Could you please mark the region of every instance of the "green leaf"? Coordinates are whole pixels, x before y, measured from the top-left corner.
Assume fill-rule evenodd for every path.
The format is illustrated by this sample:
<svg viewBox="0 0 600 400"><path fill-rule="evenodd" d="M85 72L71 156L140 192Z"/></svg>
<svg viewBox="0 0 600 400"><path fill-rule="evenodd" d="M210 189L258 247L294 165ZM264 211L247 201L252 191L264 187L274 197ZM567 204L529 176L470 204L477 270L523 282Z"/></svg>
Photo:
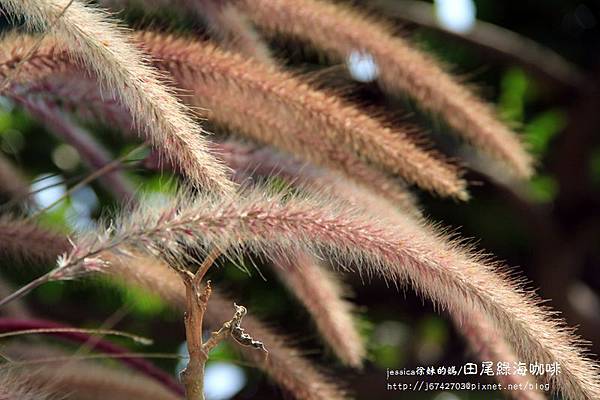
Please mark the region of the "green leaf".
<svg viewBox="0 0 600 400"><path fill-rule="evenodd" d="M527 124L523 131L526 143L529 145L529 150L535 155L542 155L546 153L550 141L566 126L567 120L566 114L560 110L550 110L537 115Z"/></svg>
<svg viewBox="0 0 600 400"><path fill-rule="evenodd" d="M531 190L530 194L533 201L541 203L551 202L555 197L558 192L558 185L556 181L553 177L546 175L538 175L531 180L530 185Z"/></svg>
<svg viewBox="0 0 600 400"><path fill-rule="evenodd" d="M65 289L63 282L49 282L36 289L35 293L37 298L44 304L49 305L58 304L62 300Z"/></svg>
<svg viewBox="0 0 600 400"><path fill-rule="evenodd" d="M0 135L4 135L5 133L8 129L13 127L13 123L11 114L7 112L0 112Z"/></svg>
<svg viewBox="0 0 600 400"><path fill-rule="evenodd" d="M133 311L138 314L149 316L154 316L160 314L166 307L166 305L162 299L158 296L153 294L148 291L132 286L121 285L121 287L127 303L131 305Z"/></svg>
<svg viewBox="0 0 600 400"><path fill-rule="evenodd" d="M528 80L526 75L521 69L513 68L507 71L504 75L501 82L501 90L498 108L502 117L508 121L523 122L526 97L529 86Z"/></svg>

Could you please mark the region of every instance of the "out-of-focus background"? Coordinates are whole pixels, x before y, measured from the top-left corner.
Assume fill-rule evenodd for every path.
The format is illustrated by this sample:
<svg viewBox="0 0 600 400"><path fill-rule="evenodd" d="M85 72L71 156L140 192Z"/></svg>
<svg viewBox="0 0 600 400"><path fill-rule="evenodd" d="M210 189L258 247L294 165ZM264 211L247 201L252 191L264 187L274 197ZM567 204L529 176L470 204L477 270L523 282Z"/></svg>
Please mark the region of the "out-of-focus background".
<svg viewBox="0 0 600 400"><path fill-rule="evenodd" d="M401 121L411 120L425 126L439 148L450 155L466 159L473 168L468 172L473 200L465 204L418 194L426 215L494 255L505 262L516 275L526 277L551 306L561 311L570 326L579 326L579 333L590 342L593 353L600 352L600 93L600 4L596 1L555 0L537 1L464 0L410 1L379 0L355 2L392 21L400 34L410 36L421 46L445 61L448 67L498 107L502 116L516 125L539 162L536 177L519 187L503 181L503 172L474 158L472 152L449 138L442 123L421 114L407 101L385 97L372 81L377 67L366 54L348 58L348 67L355 80L353 99L387 109ZM408 290L398 290L377 279L364 283L355 275L345 276L360 312L357 319L369 345L369 360L361 372L343 368L321 344L307 314L266 267L248 274L230 265L212 272L212 279L232 292L237 300L284 333L314 361L322 364L333 378L347 384L359 399L421 399L450 400L501 399L501 395L490 392L442 392L418 394L386 391L386 369L461 365L474 359L447 318ZM178 352L185 337L181 317L153 295L119 287L109 282L87 281L46 284L25 299L35 314L83 327L95 326L125 304L126 315L115 328L155 338L155 345L132 350ZM0 152L19 166L31 181L35 200L40 207L47 206L88 173L75 149L58 141L19 109L4 102L0 108ZM208 399L280 398L286 395L238 358L234 347L222 344L214 354L206 375ZM43 217L44 223L60 229L79 229L93 224L101 208L117 207L102 187L92 183L76 191ZM278 56L285 58L290 66L312 72L327 65L317 53L294 42L278 40L272 43ZM132 167L126 172L147 192L161 195L174 189L170 176L153 174ZM135 146L107 127L93 126L96 135L117 157ZM178 19L165 12L151 26L201 33L204 28L195 21ZM40 272L27 267L7 276L14 285L23 283ZM121 15L135 26L147 26L149 19L137 10ZM323 74L323 86L349 85L336 74ZM166 370L175 371L176 362L158 361ZM434 377L433 382L454 381L452 377Z"/></svg>

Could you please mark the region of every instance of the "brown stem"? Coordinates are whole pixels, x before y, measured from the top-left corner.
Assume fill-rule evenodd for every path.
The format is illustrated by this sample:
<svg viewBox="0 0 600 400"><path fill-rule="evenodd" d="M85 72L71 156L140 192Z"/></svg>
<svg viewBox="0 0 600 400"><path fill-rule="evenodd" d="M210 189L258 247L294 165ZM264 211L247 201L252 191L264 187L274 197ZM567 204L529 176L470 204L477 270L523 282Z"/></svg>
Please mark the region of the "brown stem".
<svg viewBox="0 0 600 400"><path fill-rule="evenodd" d="M187 344L189 355L189 362L185 369L181 374L182 380L185 387L187 400L204 400L204 391L203 389L205 365L209 355L204 351L202 340L202 326L204 313L206 309L207 302L211 292L210 281L203 289L198 286L195 281L196 276L187 270L184 276L184 281L186 289L186 310L184 318Z"/></svg>
<svg viewBox="0 0 600 400"><path fill-rule="evenodd" d="M212 333L209 339L203 344L202 335L203 319L212 290L209 280L203 288L202 280L208 270L222 252L214 248L208 255L195 274L187 270L180 270L186 289L186 310L184 318L186 337L189 356L188 364L181 374L182 381L184 385L187 400L204 400L204 376L205 366L211 350L227 337L232 336L239 344L253 347L267 352L262 342L255 340L241 328L241 322L247 311L245 307L234 304L236 312L230 321L225 322L219 330Z"/></svg>
<svg viewBox="0 0 600 400"><path fill-rule="evenodd" d="M205 365L208 359L209 350L205 349L202 339L203 321L204 316L212 289L209 280L203 288L202 286L202 280L209 269L221 253L215 248L208 255L200 266L195 274L186 270L181 272L186 289L186 311L184 317L187 344L189 355L189 360L188 364L181 374L182 381L184 385L186 393L187 400L204 400L204 375Z"/></svg>
<svg viewBox="0 0 600 400"><path fill-rule="evenodd" d="M207 256L196 272L192 279L193 280L193 284L199 287L201 282L208 270L220 255L221 251L216 248L214 248Z"/></svg>

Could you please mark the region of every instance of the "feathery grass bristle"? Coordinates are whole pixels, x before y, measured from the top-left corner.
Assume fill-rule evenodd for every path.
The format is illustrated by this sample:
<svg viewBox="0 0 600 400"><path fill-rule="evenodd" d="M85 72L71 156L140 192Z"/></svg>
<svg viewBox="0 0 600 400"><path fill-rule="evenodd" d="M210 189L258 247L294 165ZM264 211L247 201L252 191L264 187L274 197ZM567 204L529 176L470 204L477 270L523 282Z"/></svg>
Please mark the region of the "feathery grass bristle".
<svg viewBox="0 0 600 400"><path fill-rule="evenodd" d="M103 249L130 246L158 257L166 257L167 262L176 265L189 258L183 248L225 248L232 258L245 248L270 257L284 257L291 250L312 251L337 260L343 268L353 264L366 276L376 274L397 284L409 284L418 292L443 308L459 315L467 312L465 304L488 316L498 330L514 348L519 358L526 362L559 363L566 366L560 375L545 377L555 390L570 398L593 399L599 395L598 368L579 346L579 341L544 309L539 306L539 300L524 290L522 286L508 278L492 264L446 240L430 228L408 216L394 219L394 227L376 220L362 211L338 202L324 195L313 197L282 197L265 195L264 190L253 189L238 197L225 200L207 196L191 199L184 194L163 207L144 205L110 224L111 229L79 238L73 251L61 259L59 266L65 276L87 269L94 270L105 268L103 259L89 255L102 253ZM163 245L170 249L169 254L163 254Z"/></svg>
<svg viewBox="0 0 600 400"><path fill-rule="evenodd" d="M312 255L305 253L296 253L296 255L273 260L273 266L276 273L281 280L307 309L313 318L322 337L344 364L354 367L361 367L366 354L365 344L360 334L353 318L353 305L344 298L344 291L342 285L332 272L326 270Z"/></svg>
<svg viewBox="0 0 600 400"><path fill-rule="evenodd" d="M354 52L363 52L373 56L379 70L378 80L384 88L393 92L406 94L415 99L421 108L440 114L455 131L481 149L503 161L510 167L516 176L527 178L533 174L532 160L517 137L496 115L493 109L462 84L445 72L441 66L430 56L418 50L405 40L392 34L392 29L385 23L341 4L336 4L323 0L232 0L235 4L262 28L276 33L293 36L307 41L338 59L345 60Z"/></svg>
<svg viewBox="0 0 600 400"><path fill-rule="evenodd" d="M256 140L268 143L295 154L301 154L316 163L343 164L344 154L340 154L340 148L358 154L361 158L426 189L445 196L454 196L463 200L467 198L465 183L456 167L438 159L413 143L404 130L389 128L354 106L326 93L314 89L292 75L276 68L223 51L211 45L201 45L192 41L145 32L138 38L155 58L159 67L170 72L179 85L195 94L190 100L193 104L209 109L208 118L232 128L241 134L246 134ZM347 173L351 176L351 170L345 165Z"/></svg>
<svg viewBox="0 0 600 400"><path fill-rule="evenodd" d="M324 267L356 272L366 279L377 277L397 287L409 287L448 314L477 356L494 361L559 364L562 373L538 377L557 395L572 400L600 399L600 369L577 337L527 286L495 261L485 257L426 221L407 186L414 185L438 195L467 201L467 183L458 162L449 159L415 139L416 128L389 120L383 108L352 102L340 91L319 89L311 75L288 71L272 57L262 33L293 36L307 42L339 62L356 53L371 56L377 67L377 79L383 90L413 98L421 109L441 116L452 130L511 169L515 177L528 178L534 165L519 138L484 100L444 70L434 58L395 34L387 23L343 4L319 0L180 0L181 10L192 10L205 21L209 33L219 44L153 32L130 32L105 11L84 0L5 0L2 4L11 17L24 17L27 28L46 31L38 37L9 32L0 42L0 92L61 139L74 146L90 169L100 169L112 162L109 153L77 119L98 121L127 133L134 131L155 147L142 164L155 171L165 167L184 176L191 185L183 185L171 196L139 196L121 170L100 176L107 190L123 203L121 211L70 237L41 228L32 221L46 209L28 218L0 216L0 257L13 261L55 263L55 268L0 301L4 305L42 283L103 274L152 292L188 314L184 321L192 361L196 353L209 354L202 342L194 348L189 338L201 338L203 319L215 327L231 328L232 300L200 281L217 256L239 261L248 252L272 263L281 280L307 309L324 340L345 365L359 367L365 358L365 344L353 322L353 309L334 274ZM145 379L166 376L157 368L140 379L122 375L120 370L88 363L50 368L0 370L0 398L34 399L63 395L121 398L171 399L178 395L180 387L173 381L170 392ZM240 352L293 397L312 400L349 398L345 390L290 346L290 338L274 332L250 314L243 320L244 329L264 344L269 354L242 347ZM29 198L28 182L0 155L0 192L14 202ZM195 117L204 117L231 137L208 140ZM499 376L503 385L529 383L529 377ZM515 399L538 400L544 397L539 391L519 391ZM199 316L199 330L188 330L190 320ZM165 0L146 0L147 4L170 6ZM118 5L126 0L100 0L100 4ZM97 348L112 346L99 340ZM256 176L267 183L255 184Z"/></svg>
<svg viewBox="0 0 600 400"><path fill-rule="evenodd" d="M172 161L178 163L184 172L194 184L227 193L233 191L233 184L227 179L225 169L206 150L206 144L201 127L193 121L188 110L176 98L172 92L164 83L164 77L148 64L147 58L137 47L127 31L110 18L102 10L78 1L70 2L66 0L8 0L3 3L9 11L15 15L22 15L28 25L56 31L65 40L61 42L69 48L71 56L79 60L96 75L102 84L116 95L131 112L134 121L141 131L153 144L162 146ZM29 41L28 51L35 45Z"/></svg>

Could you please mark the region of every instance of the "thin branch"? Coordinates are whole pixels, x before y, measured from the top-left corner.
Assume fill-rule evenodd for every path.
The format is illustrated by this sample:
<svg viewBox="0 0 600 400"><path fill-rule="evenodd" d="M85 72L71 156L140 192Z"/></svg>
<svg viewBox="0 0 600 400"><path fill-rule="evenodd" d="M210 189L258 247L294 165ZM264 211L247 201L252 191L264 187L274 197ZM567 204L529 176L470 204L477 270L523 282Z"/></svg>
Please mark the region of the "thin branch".
<svg viewBox="0 0 600 400"><path fill-rule="evenodd" d="M28 221L33 220L62 201L75 191L101 177L104 175L113 171L120 167L123 162L131 155L144 147L144 145L140 145L131 150L120 157L115 159L89 175L70 188L61 196L49 205L33 214L27 218Z"/></svg>
<svg viewBox="0 0 600 400"><path fill-rule="evenodd" d="M22 286L17 290L0 300L0 307L1 307L28 294L33 290L52 280L53 270L52 270L47 273L37 278Z"/></svg>
<svg viewBox="0 0 600 400"><path fill-rule="evenodd" d="M230 335L239 343L245 346L251 346L266 351L262 342L256 341L241 328L240 324L247 311L245 307L235 305L236 311L233 318L224 324L218 331L214 332L207 341L203 342L202 336L204 315L207 308L212 289L209 281L202 288L202 279L221 253L215 246L207 256L195 274L185 270L179 271L186 288L186 310L184 318L189 360L188 364L181 374L182 381L186 390L186 396L188 400L204 400L204 377L205 365L208 360L210 351L220 342Z"/></svg>
<svg viewBox="0 0 600 400"><path fill-rule="evenodd" d="M195 274L194 273L193 284L198 289L201 283L201 282L205 275L216 260L223 252L217 248L214 248L206 257Z"/></svg>
<svg viewBox="0 0 600 400"><path fill-rule="evenodd" d="M51 328L41 328L18 330L8 332L0 333L0 339L4 338L24 335L41 334L79 333L98 335L105 335L118 336L130 339L140 344L149 345L153 343L152 339L147 338L121 331L101 329L89 329L65 327L53 327ZM0 332L4 327L4 320L0 318Z"/></svg>
<svg viewBox="0 0 600 400"><path fill-rule="evenodd" d="M172 392L181 395L183 392L181 386L172 379L170 375L157 368L152 364L134 355L130 355L126 349L103 339L92 339L89 333L96 334L105 334L105 332L96 330L84 330L71 327L51 321L32 319L23 320L18 319L0 318L0 332L21 332L44 333L50 334L76 343L89 344L91 349L99 351L103 353L103 357L112 357L121 359L123 363L145 375L161 383ZM70 356L67 360L71 360L73 356ZM107 332L112 334L112 330Z"/></svg>
<svg viewBox="0 0 600 400"><path fill-rule="evenodd" d="M441 33L447 37L464 43L468 46L473 47L509 64L519 64L533 75L562 88L578 90L584 87L588 80L581 70L554 51L528 38L517 33L485 21L477 20L471 29L465 32L458 32L447 29L436 19L433 5L422 1L404 0L389 1L385 0L376 0L371 2L370 6L382 9L389 15L407 23L412 24Z"/></svg>
<svg viewBox="0 0 600 400"><path fill-rule="evenodd" d="M210 281L203 289L198 287L194 283L194 275L184 275L183 282L184 280L186 291L186 309L184 317L186 337L186 341L189 355L189 360L187 366L181 373L181 379L186 391L186 398L189 400L204 400L204 368L209 355L204 353L202 338L202 330L203 318L207 305L211 290Z"/></svg>
<svg viewBox="0 0 600 400"><path fill-rule="evenodd" d="M183 398L183 392L175 393L148 375L110 365L105 365L88 360L120 359L109 355L94 355L90 357L81 357L76 354L68 354L64 349L43 344L21 343L11 343L6 348L7 352L16 360L5 367L3 373L7 370L12 371L21 376L26 376L28 383L34 387L45 384L62 399L67 393L69 398L74 396L78 398L105 398L107 393L110 393L110 398L124 400L134 399L155 400L174 400ZM152 354L158 359L162 354ZM137 358L143 354L130 355Z"/></svg>
<svg viewBox="0 0 600 400"><path fill-rule="evenodd" d="M178 360L185 359L182 355L174 353L155 353L133 352L122 352L124 353L112 354L103 354L71 355L60 357L49 357L37 358L33 360L27 360L23 361L17 360L10 362L10 365L0 365L0 370L11 368L15 366L31 366L48 363L60 363L72 361L91 360L97 359L101 360L106 359L113 359L117 360L128 359L134 360L153 359ZM175 391L179 394L183 394L183 391L177 382L173 383L178 387Z"/></svg>
<svg viewBox="0 0 600 400"><path fill-rule="evenodd" d="M205 350L202 337L203 331L203 320L212 289L209 280L203 288L202 285L202 280L209 269L221 253L215 246L204 260L194 275L187 270L180 271L186 290L186 309L184 317L187 347L190 358L186 367L181 373L181 379L185 387L186 393L187 400L204 400L204 377L205 365L208 359L208 354Z"/></svg>

